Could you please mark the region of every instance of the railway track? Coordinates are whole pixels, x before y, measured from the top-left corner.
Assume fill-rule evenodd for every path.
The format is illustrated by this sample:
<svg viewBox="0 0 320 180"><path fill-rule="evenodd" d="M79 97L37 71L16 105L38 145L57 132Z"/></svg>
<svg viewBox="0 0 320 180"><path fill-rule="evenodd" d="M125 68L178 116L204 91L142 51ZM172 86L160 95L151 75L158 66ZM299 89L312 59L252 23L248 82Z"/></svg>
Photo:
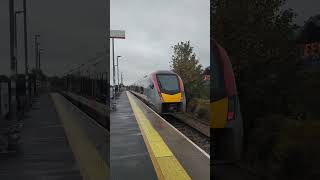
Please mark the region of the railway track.
<svg viewBox="0 0 320 180"><path fill-rule="evenodd" d="M88 104L84 104L81 102L72 98L65 93L60 93L73 104L79 108L80 110L84 112L95 121L103 127L110 131L110 126L109 119L106 114L106 111L105 113L99 112L102 110L95 107L90 107L92 106Z"/></svg>
<svg viewBox="0 0 320 180"><path fill-rule="evenodd" d="M162 115L163 118L172 125L183 134L196 144L207 153L210 154L210 137L207 136L200 132L194 127L191 126L187 124L175 117L171 115Z"/></svg>

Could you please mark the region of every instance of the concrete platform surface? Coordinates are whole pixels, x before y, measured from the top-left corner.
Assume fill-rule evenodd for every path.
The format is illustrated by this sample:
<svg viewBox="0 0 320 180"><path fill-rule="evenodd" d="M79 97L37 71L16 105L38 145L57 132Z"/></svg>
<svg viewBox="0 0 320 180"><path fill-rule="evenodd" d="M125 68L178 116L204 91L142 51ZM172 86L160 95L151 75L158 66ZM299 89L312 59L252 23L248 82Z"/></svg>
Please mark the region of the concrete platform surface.
<svg viewBox="0 0 320 180"><path fill-rule="evenodd" d="M111 180L142 180L146 179L149 180L158 179L155 171L146 146L143 139L142 135L137 122L134 115L127 96L126 93L122 93L117 100L117 106L116 111L111 111L110 116L110 129L111 137L110 152L111 174Z"/></svg>
<svg viewBox="0 0 320 180"><path fill-rule="evenodd" d="M25 119L23 119L24 123L21 136L22 136L21 143L18 153L9 156L5 155L1 155L0 160L0 180L23 180L27 179L38 180L64 180L81 180L82 178L79 167L71 149L63 127L55 110L55 108L48 94L44 94L35 99L35 103Z"/></svg>

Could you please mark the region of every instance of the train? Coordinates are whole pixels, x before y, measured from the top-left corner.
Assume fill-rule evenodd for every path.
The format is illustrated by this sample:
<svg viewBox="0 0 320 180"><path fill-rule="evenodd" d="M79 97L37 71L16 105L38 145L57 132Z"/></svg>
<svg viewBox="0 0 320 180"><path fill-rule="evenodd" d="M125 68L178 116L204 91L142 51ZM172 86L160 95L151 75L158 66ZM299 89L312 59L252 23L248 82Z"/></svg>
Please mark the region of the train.
<svg viewBox="0 0 320 180"><path fill-rule="evenodd" d="M129 90L139 97L158 113L163 114L180 113L186 111L186 99L183 82L180 76L172 71L166 70L159 70L145 76L141 79L129 86Z"/></svg>
<svg viewBox="0 0 320 180"><path fill-rule="evenodd" d="M240 108L239 98L238 98L236 85L235 78L231 62L227 53L226 50L215 41L213 41L213 45L211 47L211 54L210 63L212 68L210 76L210 100L211 122L211 138L213 147L211 148L213 156L216 161L234 161L242 159L243 139L243 123Z"/></svg>

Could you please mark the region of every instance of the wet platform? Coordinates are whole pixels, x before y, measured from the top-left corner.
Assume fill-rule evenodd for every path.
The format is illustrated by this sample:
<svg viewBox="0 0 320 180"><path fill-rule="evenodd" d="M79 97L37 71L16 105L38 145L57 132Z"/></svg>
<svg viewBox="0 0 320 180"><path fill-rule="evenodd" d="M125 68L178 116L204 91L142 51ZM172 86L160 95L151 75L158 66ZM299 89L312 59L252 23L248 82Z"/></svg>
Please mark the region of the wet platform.
<svg viewBox="0 0 320 180"><path fill-rule="evenodd" d="M69 180L92 179L107 179L109 172L108 164L109 157L108 135L104 128L100 126L89 117L61 95L56 93L51 94L44 94L37 98L36 102L33 106L31 111L27 113L27 118L23 120L24 126L22 130L20 150L17 154L9 156L1 156L0 163L0 179L9 179L17 180L24 179L41 180L46 179L50 180L63 179Z"/></svg>
<svg viewBox="0 0 320 180"><path fill-rule="evenodd" d="M150 180L157 179L157 176L152 164L152 162L145 144L141 133L128 99L126 93L122 93L117 100L117 111L110 111L110 128L111 140L110 149L111 177L112 180L139 180L146 179Z"/></svg>
<svg viewBox="0 0 320 180"><path fill-rule="evenodd" d="M148 173L144 175L142 179L199 179L204 180L210 178L210 156L193 143L186 137L182 134L129 92L122 93L117 102L117 110L111 113L111 169L114 174L113 168L120 168L117 179L127 179L121 173L125 174L125 171L133 172L130 179L140 175L141 168L145 168ZM114 162L119 162L117 166L113 167ZM129 159L132 155L136 159ZM133 154L132 146L135 149ZM142 167L141 164L145 165ZM111 176L115 179L113 175Z"/></svg>
<svg viewBox="0 0 320 180"><path fill-rule="evenodd" d="M63 179L78 180L82 179L79 166L69 145L65 132L58 115L52 102L50 97L47 93L35 99L35 103L25 119L23 119L24 123L24 126L22 130L21 139L22 144L20 144L18 153L9 156L5 155L1 155L0 164L0 179L11 180L19 180L30 179L34 180L53 179Z"/></svg>
<svg viewBox="0 0 320 180"><path fill-rule="evenodd" d="M58 114L65 130L69 143L77 161L80 167L81 173L84 179L96 180L97 179L107 179L109 176L109 132L103 127L98 123L83 112L64 97L57 93L52 93L51 96L56 108Z"/></svg>

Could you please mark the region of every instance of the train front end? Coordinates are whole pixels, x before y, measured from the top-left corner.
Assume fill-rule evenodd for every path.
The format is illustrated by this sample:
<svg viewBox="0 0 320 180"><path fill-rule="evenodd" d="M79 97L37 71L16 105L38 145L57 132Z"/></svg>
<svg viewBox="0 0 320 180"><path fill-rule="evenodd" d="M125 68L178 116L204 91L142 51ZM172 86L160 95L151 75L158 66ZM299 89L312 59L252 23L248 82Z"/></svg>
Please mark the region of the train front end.
<svg viewBox="0 0 320 180"><path fill-rule="evenodd" d="M228 161L235 161L241 159L242 154L243 132L243 125L239 102L234 75L231 63L227 53L219 44L215 42L211 48L211 65L212 69L211 74L211 93L210 97L211 103L211 130L212 152L215 162Z"/></svg>
<svg viewBox="0 0 320 180"><path fill-rule="evenodd" d="M175 73L171 71L160 71L152 74L152 79L156 88L158 98L157 103L156 103L158 107L157 106L158 111L162 114L167 114L174 113L185 112L186 108L186 102L185 97L184 86L181 78Z"/></svg>

